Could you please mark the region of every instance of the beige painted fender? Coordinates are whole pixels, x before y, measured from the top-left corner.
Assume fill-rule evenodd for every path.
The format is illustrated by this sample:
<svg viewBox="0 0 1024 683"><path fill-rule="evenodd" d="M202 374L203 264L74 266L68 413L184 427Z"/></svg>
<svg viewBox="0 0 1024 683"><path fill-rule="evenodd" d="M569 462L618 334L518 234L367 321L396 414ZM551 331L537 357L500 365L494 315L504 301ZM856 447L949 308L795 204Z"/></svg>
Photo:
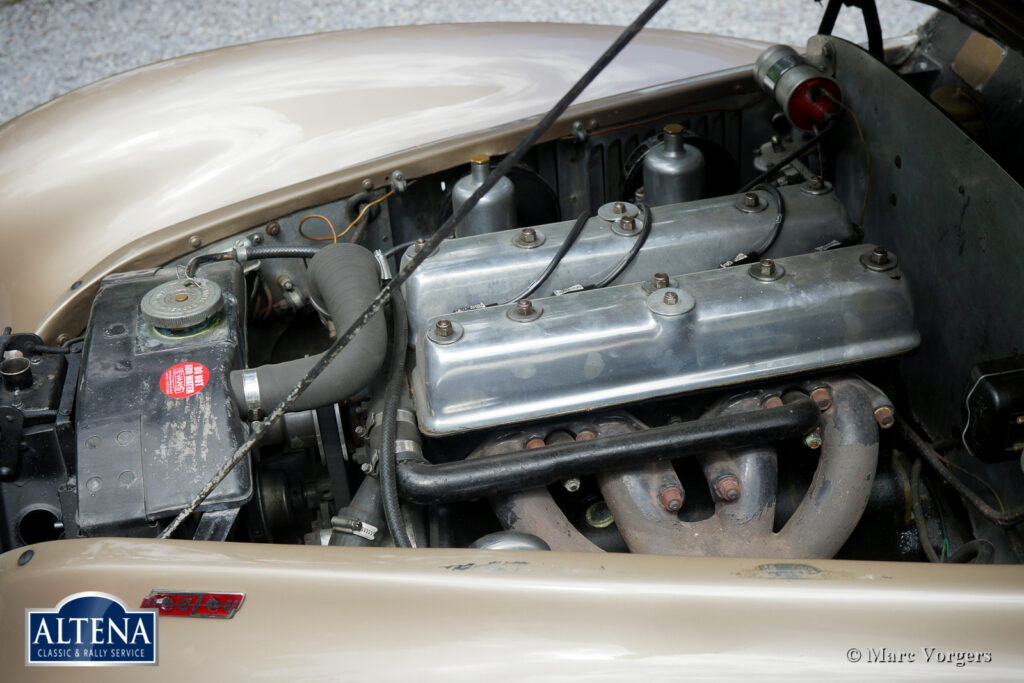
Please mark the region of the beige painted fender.
<svg viewBox="0 0 1024 683"><path fill-rule="evenodd" d="M21 330L35 329L51 340L61 333L76 334L83 327L96 283L107 272L156 265L187 252L195 244L230 235L263 220L356 191L365 176L381 187L393 168L369 170L372 162L442 141L452 141L543 113L575 81L621 30L614 27L547 24L468 24L389 28L322 34L238 46L182 57L130 71L74 91L0 126L0 234L6 246L0 254L0 323ZM645 29L579 99L584 103L751 63L763 45L754 41ZM505 141L492 141L494 148L476 151L504 152Z"/></svg>
<svg viewBox="0 0 1024 683"><path fill-rule="evenodd" d="M0 681L235 680L456 681L664 681L706 679L846 680L893 679L1019 680L1024 665L1020 636L1024 628L1024 566L948 565L821 560L798 561L607 554L463 550L318 547L126 539L52 541L0 555ZM54 608L63 598L80 591L108 592L135 609L152 590L245 593L243 605L231 620L160 616L157 667L26 668L25 608ZM874 660L888 654L910 653L901 664ZM21 566L18 559L31 550L32 558Z"/></svg>

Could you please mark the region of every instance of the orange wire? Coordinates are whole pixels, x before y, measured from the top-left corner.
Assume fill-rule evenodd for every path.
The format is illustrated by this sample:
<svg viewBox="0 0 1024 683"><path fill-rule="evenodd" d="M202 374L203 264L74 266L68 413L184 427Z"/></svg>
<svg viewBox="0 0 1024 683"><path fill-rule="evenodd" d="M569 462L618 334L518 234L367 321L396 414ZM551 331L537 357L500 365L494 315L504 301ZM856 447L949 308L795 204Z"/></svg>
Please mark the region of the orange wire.
<svg viewBox="0 0 1024 683"><path fill-rule="evenodd" d="M326 216L319 214L311 214L302 218L299 222L297 230L299 235L306 239L313 241L324 241L333 239L336 244L339 236L332 222ZM319 218L326 222L333 236L315 237L309 236L302 231L302 226L307 220L313 218Z"/></svg>
<svg viewBox="0 0 1024 683"><path fill-rule="evenodd" d="M359 223L368 210L375 205L389 198L394 193L393 189L381 197L365 205L357 216L337 237L342 237L348 233L355 225Z"/></svg>
<svg viewBox="0 0 1024 683"><path fill-rule="evenodd" d="M337 233L333 224L327 217L320 214L311 214L306 216L301 219L298 225L298 231L301 237L314 241L323 241L331 239L337 244L338 239L346 235L354 226L358 224L365 215L369 209L387 199L394 194L394 190L391 190L379 198L366 204L355 218L341 233ZM332 233L332 237L312 237L307 235L302 232L302 226L304 222L311 218L319 218L325 221L329 227ZM417 179L414 179L408 182L408 186L414 184Z"/></svg>

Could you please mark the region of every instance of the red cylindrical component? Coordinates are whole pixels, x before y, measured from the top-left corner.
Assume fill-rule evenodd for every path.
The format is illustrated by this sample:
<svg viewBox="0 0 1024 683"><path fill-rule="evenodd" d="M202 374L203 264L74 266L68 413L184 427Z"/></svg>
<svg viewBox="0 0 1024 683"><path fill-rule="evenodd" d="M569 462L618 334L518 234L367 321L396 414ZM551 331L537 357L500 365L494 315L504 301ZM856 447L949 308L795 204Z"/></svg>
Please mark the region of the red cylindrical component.
<svg viewBox="0 0 1024 683"><path fill-rule="evenodd" d="M829 78L813 78L798 85L794 90L789 100L787 115L794 125L806 130L822 125L838 112L836 101L841 101L841 93L837 84ZM835 101L826 96L823 91L828 93Z"/></svg>

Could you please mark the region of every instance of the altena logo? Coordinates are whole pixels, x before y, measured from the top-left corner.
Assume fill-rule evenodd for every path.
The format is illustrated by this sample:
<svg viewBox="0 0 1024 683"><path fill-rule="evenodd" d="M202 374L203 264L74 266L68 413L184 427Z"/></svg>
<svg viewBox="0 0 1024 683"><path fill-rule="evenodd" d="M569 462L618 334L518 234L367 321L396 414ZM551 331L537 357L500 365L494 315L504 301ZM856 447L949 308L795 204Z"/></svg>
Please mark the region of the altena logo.
<svg viewBox="0 0 1024 683"><path fill-rule="evenodd" d="M129 610L123 602L113 595L97 592L84 592L71 595L60 602L55 609L26 609L26 665L61 666L92 666L153 665L157 663L157 609Z"/></svg>

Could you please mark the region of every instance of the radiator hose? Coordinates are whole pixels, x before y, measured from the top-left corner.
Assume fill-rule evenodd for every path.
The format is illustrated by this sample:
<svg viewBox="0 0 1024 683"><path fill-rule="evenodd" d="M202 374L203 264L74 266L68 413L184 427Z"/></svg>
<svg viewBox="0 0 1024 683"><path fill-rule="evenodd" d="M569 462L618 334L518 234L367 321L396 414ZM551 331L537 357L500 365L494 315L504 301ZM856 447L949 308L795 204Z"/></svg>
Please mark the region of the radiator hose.
<svg viewBox="0 0 1024 683"><path fill-rule="evenodd" d="M371 252L362 246L349 243L337 243L319 250L309 263L309 272L313 288L329 313L337 330L347 329L373 301L380 289L378 266ZM380 370L386 354L387 342L386 324L383 316L374 316L351 342L291 406L292 411L313 409L345 400L368 385ZM320 354L251 369L233 371L230 376L230 387L233 398L244 414L259 414L278 405L319 359Z"/></svg>

